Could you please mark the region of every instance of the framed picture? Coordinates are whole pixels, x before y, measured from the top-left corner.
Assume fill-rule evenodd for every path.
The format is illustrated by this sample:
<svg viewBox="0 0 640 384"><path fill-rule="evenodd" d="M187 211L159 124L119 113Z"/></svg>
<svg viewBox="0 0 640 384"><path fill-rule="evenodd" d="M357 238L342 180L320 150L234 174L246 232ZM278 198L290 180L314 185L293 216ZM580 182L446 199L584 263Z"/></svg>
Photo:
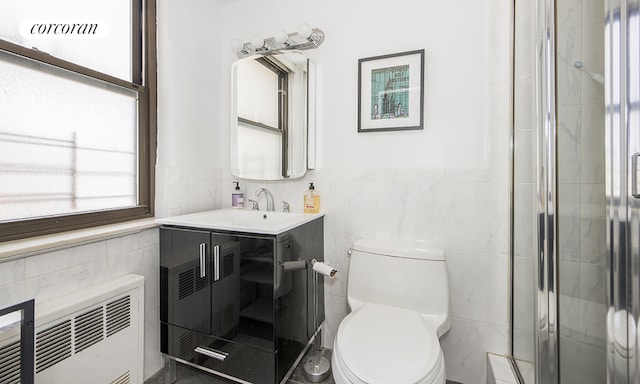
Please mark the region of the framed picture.
<svg viewBox="0 0 640 384"><path fill-rule="evenodd" d="M392 131L401 130L423 130L423 120L424 92L423 88L424 64L424 49L413 51L359 59L358 64L358 132Z"/></svg>

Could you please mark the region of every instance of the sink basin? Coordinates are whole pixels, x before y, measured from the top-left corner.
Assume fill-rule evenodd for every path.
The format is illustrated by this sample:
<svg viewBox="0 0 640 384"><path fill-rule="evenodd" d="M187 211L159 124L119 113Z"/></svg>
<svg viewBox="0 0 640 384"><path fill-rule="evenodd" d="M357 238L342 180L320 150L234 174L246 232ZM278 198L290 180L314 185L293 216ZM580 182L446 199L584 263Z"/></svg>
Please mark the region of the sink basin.
<svg viewBox="0 0 640 384"><path fill-rule="evenodd" d="M319 217L324 216L324 212L314 214L298 212L277 212L255 211L229 208L171 217L159 219L155 219L157 223L167 225L173 225L216 230L223 230L244 232L260 234L279 234L313 220Z"/></svg>

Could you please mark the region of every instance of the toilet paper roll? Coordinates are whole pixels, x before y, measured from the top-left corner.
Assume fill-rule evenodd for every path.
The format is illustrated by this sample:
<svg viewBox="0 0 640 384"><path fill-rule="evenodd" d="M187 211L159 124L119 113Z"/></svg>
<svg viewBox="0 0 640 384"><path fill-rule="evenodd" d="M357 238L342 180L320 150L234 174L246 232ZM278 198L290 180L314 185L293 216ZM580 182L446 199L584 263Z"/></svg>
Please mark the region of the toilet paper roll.
<svg viewBox="0 0 640 384"><path fill-rule="evenodd" d="M313 265L313 270L321 274L330 278L334 278L336 274L338 271L332 267L322 262L314 262Z"/></svg>

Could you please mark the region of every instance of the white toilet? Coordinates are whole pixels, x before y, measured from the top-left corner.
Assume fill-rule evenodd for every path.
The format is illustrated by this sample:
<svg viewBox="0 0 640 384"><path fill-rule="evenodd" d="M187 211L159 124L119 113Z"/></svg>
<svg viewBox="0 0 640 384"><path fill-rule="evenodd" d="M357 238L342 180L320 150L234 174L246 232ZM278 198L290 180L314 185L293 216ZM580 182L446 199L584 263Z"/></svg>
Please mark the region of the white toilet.
<svg viewBox="0 0 640 384"><path fill-rule="evenodd" d="M354 242L349 266L347 296L351 311L340 323L334 343L332 358L332 371L336 384L442 384L446 383L445 364L438 338L450 328L450 305L448 279L444 251L425 242L389 242L361 239Z"/></svg>

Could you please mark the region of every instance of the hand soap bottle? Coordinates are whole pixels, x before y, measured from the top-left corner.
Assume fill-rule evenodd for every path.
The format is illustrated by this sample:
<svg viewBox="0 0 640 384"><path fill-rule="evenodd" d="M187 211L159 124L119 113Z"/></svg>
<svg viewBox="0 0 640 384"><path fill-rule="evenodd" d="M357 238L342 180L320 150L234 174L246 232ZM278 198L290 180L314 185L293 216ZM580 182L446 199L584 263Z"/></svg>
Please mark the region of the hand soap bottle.
<svg viewBox="0 0 640 384"><path fill-rule="evenodd" d="M309 188L304 194L304 213L318 213L320 210L320 197L314 187L313 183L309 183Z"/></svg>
<svg viewBox="0 0 640 384"><path fill-rule="evenodd" d="M234 189L232 193L232 208L244 208L244 194L241 190L239 186L239 182L234 182L232 183L236 184Z"/></svg>

